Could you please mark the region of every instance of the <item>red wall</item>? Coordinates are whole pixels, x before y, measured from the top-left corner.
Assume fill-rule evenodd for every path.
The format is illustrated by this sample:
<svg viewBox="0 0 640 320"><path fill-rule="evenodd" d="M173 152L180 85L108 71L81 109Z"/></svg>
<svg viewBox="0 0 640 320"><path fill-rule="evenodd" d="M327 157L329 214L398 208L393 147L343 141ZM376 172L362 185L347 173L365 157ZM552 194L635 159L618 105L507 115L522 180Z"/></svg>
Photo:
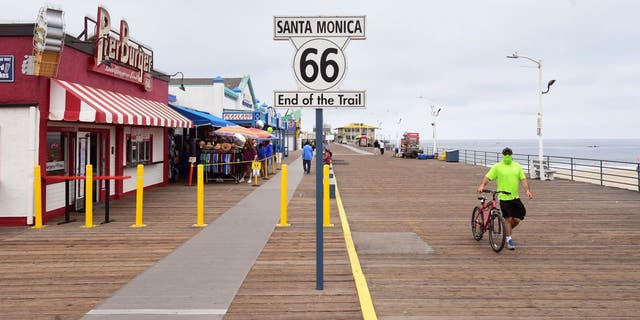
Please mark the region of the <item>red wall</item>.
<svg viewBox="0 0 640 320"><path fill-rule="evenodd" d="M41 77L29 76L22 75L21 66L25 55L32 55L33 47L33 37L0 37L0 54L7 55L14 55L15 62L14 79L14 83L0 83L0 104L28 104L39 103L49 93L49 79Z"/></svg>
<svg viewBox="0 0 640 320"><path fill-rule="evenodd" d="M146 99L153 100L163 103L167 103L168 89L168 82L153 78L153 88L151 92L146 92L142 85L133 83L98 73L89 70L89 66L93 63L93 57L85 53L65 45L62 53L57 78L61 80L69 81L117 92ZM1 37L0 54L15 55L15 83L0 83L0 104L20 104L37 102L40 106L41 116L48 118L49 78L22 75L21 66L25 55L33 55L32 37Z"/></svg>

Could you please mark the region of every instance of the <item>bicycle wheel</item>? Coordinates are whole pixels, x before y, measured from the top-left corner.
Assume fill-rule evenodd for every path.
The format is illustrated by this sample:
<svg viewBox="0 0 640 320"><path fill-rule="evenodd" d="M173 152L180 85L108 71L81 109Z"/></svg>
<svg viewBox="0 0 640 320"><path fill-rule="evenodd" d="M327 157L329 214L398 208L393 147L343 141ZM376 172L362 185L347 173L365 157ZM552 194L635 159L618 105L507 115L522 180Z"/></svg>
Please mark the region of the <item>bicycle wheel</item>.
<svg viewBox="0 0 640 320"><path fill-rule="evenodd" d="M475 240L479 241L482 239L484 231L483 225L484 221L483 212L480 207L476 206L473 210L471 218L471 228L473 236Z"/></svg>
<svg viewBox="0 0 640 320"><path fill-rule="evenodd" d="M495 252L500 252L503 248L506 242L506 238L505 221L500 211L496 210L491 210L491 217L489 223L489 241L492 248Z"/></svg>

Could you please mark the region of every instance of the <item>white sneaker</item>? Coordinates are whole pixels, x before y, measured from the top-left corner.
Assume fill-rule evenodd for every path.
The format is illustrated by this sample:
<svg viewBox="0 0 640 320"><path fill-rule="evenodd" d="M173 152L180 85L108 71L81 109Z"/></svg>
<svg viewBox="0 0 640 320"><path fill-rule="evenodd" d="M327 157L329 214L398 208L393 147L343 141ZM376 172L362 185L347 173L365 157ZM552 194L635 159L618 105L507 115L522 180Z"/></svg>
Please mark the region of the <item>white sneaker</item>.
<svg viewBox="0 0 640 320"><path fill-rule="evenodd" d="M515 250L515 245L513 239L509 239L508 241L507 239L507 249L511 250Z"/></svg>
<svg viewBox="0 0 640 320"><path fill-rule="evenodd" d="M241 183L245 181L244 177L240 179L239 182L240 183Z"/></svg>
<svg viewBox="0 0 640 320"><path fill-rule="evenodd" d="M253 183L252 182L251 179L247 180L248 185L249 184Z"/></svg>

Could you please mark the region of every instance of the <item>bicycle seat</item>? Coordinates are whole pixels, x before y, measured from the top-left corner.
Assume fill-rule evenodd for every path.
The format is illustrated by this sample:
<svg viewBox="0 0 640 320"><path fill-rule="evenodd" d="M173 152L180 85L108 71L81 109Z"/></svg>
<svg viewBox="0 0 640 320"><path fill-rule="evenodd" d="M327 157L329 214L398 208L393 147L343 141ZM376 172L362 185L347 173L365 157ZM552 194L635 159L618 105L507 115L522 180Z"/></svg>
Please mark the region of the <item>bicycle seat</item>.
<svg viewBox="0 0 640 320"><path fill-rule="evenodd" d="M482 196L481 197L477 197L478 200L486 200L486 198Z"/></svg>

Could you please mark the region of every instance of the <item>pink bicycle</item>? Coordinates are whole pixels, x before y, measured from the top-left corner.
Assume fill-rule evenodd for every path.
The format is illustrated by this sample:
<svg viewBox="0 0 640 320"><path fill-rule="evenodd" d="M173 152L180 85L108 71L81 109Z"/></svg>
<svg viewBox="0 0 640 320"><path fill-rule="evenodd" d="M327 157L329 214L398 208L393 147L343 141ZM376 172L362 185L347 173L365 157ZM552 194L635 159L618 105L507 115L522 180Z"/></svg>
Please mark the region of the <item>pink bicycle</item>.
<svg viewBox="0 0 640 320"><path fill-rule="evenodd" d="M487 230L489 233L489 241L492 248L495 252L500 252L504 247L506 240L505 220L500 209L497 207L497 194L510 194L510 192L502 191L485 190L481 193L492 193L492 200L488 201L487 197L483 195L477 198L481 201L481 206L476 206L473 210L471 218L471 227L473 236L475 240L480 241Z"/></svg>

